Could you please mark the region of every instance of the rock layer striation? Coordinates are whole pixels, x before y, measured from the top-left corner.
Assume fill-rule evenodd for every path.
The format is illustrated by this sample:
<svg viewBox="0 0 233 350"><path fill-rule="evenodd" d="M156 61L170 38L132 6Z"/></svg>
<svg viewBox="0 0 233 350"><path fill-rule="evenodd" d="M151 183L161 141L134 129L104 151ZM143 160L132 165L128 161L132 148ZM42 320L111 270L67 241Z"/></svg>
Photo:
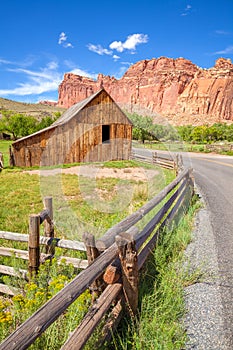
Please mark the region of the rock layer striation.
<svg viewBox="0 0 233 350"><path fill-rule="evenodd" d="M209 69L204 69L200 68L187 59L181 58L173 59L171 58L161 57L157 59L145 60L140 61L129 67L121 79L117 80L116 78L99 74L97 80L95 80L70 73L64 74L64 79L59 87L59 93L58 106L67 108L96 92L102 87L111 95L114 100L129 111L165 118L174 125L179 124L196 124L233 121L233 65L229 59L220 58L216 61L215 66Z"/></svg>

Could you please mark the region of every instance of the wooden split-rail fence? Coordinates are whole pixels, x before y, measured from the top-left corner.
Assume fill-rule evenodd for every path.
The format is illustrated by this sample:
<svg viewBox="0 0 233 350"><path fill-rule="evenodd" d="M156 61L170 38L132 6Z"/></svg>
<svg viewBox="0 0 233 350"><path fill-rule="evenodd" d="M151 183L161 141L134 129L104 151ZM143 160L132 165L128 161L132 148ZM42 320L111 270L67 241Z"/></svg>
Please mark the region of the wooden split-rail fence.
<svg viewBox="0 0 233 350"><path fill-rule="evenodd" d="M134 151L132 151L131 155L131 159L152 164L157 165L164 168L173 170L174 169L177 175L183 168L184 168L182 155L179 153L172 157L168 153L167 157L159 155L157 152L152 152L150 156L148 155L143 155L138 153Z"/></svg>
<svg viewBox="0 0 233 350"><path fill-rule="evenodd" d="M28 271L23 269L16 269L11 266L0 265L0 273L21 278L28 280L38 271L40 264L46 260L51 259L55 256L55 247L79 251L86 251L86 247L83 242L73 241L54 237L53 212L52 197L44 197L44 209L38 214L32 214L29 218L29 234L16 233L5 231L0 231L0 239L2 239L10 241L23 242L28 244L28 250L17 249L6 247L0 247L0 256L5 256L23 259L24 260L28 260ZM60 256L57 263L63 261L67 264L71 264L76 268L83 269L88 266L88 261L81 259L65 256ZM0 283L0 293L11 295L18 293L17 289L2 283ZM44 222L44 236L40 236L40 225ZM42 252L42 247L45 247L45 253Z"/></svg>
<svg viewBox="0 0 233 350"><path fill-rule="evenodd" d="M88 233L83 234L84 245L87 252L88 267L77 275L74 279L22 324L7 338L0 345L0 350L25 350L88 288L93 292L93 304L81 322L62 346L61 350L77 350L83 348L104 316L106 316L106 321L101 333L98 343L99 349L105 341L110 339L112 333L116 328L123 314L123 309L127 310L132 317L136 314L138 303L138 291L140 271L156 244L158 237L163 231L164 227L173 224L183 213L187 208L193 194L194 188L192 169L185 169L168 185L157 195L138 210L110 229L99 239L95 240L94 236ZM53 231L51 215L46 208L38 217L46 220L50 227L49 232ZM35 220L30 218L30 231L34 232L33 237L38 228L40 218ZM30 254L34 257L37 249L34 238L28 239L32 250ZM31 273L37 272L37 257L29 263ZM56 245L62 247L66 244L71 245L70 241L57 240ZM46 237L41 240L42 244L50 240L54 241L54 237ZM55 253L50 251L51 246L49 244L47 255L51 257ZM142 220L146 215L150 216L147 221ZM142 226L136 226L142 222ZM76 243L74 241L73 250ZM8 237L7 233L4 238Z"/></svg>

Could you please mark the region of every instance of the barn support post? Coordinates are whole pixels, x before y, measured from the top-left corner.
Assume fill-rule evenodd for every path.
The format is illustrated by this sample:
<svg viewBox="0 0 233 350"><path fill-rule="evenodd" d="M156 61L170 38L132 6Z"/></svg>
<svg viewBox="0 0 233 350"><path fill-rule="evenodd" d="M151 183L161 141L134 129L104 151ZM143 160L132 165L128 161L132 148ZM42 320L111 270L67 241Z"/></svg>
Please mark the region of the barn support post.
<svg viewBox="0 0 233 350"><path fill-rule="evenodd" d="M40 234L40 216L36 214L31 214L29 218L29 239L28 243L29 255L29 272L30 278L31 278L37 274L39 268L40 262L40 246L39 242Z"/></svg>
<svg viewBox="0 0 233 350"><path fill-rule="evenodd" d="M136 314L138 303L138 283L139 279L138 274L138 268L137 253L135 245L135 241L133 239L130 234L125 232L116 236L115 240L118 247L120 261L121 263L122 274L123 288L124 294L128 308L129 313L133 318Z"/></svg>
<svg viewBox="0 0 233 350"><path fill-rule="evenodd" d="M91 233L85 232L82 237L83 237L84 244L86 245L86 250L88 262L89 266L100 254L99 250L96 247L95 241L95 237ZM92 296L92 301L99 297L101 293L104 289L105 288L105 284L103 280L103 275L102 275L95 280L89 288L91 292Z"/></svg>
<svg viewBox="0 0 233 350"><path fill-rule="evenodd" d="M48 215L45 220L44 223L44 233L46 237L54 238L54 234L53 215L53 201L52 197L45 197L44 200L44 206L47 211L48 209ZM51 239L49 244L46 245L46 254L49 254L54 255L55 253L55 245L53 244L53 240Z"/></svg>

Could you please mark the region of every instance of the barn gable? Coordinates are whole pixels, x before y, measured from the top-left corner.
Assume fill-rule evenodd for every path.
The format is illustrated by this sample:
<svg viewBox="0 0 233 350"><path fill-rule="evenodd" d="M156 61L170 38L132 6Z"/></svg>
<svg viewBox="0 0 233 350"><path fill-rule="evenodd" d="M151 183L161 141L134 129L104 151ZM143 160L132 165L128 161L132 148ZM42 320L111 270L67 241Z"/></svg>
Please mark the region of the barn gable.
<svg viewBox="0 0 233 350"><path fill-rule="evenodd" d="M132 134L132 124L125 114L119 107L105 90L101 90L82 101L72 106L54 123L51 126L31 135L20 139L13 143L13 153L15 165L21 166L44 165L51 165L67 163L93 161L103 161L113 159L128 159L130 155Z"/></svg>

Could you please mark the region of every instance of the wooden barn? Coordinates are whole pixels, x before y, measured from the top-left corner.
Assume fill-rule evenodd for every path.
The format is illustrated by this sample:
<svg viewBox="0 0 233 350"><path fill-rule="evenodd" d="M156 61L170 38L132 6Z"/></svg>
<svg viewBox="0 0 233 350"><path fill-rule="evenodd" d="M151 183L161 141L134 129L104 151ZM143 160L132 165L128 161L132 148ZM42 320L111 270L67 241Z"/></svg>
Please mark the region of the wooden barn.
<svg viewBox="0 0 233 350"><path fill-rule="evenodd" d="M50 126L31 135L22 138L16 141L12 145L12 157L13 161L16 166L32 166L36 165L45 166L60 164L79 162L93 162L124 159L129 159L131 151L132 129L132 123L104 89L103 89L90 96L84 100L71 106L57 121Z"/></svg>

